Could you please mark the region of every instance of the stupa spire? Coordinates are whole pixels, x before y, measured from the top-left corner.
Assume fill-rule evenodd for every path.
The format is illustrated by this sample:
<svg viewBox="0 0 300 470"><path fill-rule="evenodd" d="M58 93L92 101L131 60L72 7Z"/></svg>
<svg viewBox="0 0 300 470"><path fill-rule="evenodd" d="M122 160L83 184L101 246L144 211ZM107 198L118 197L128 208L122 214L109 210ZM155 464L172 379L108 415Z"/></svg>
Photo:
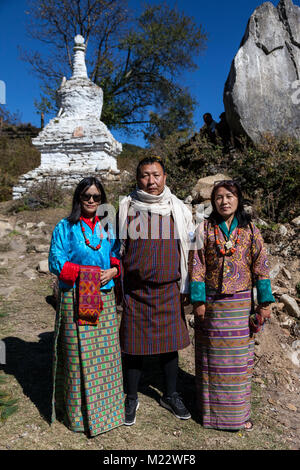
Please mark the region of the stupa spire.
<svg viewBox="0 0 300 470"><path fill-rule="evenodd" d="M73 72L72 79L79 78L88 78L86 65L85 60L85 56L86 46L84 40L84 39L81 35L77 35L74 39L75 46L74 47Z"/></svg>

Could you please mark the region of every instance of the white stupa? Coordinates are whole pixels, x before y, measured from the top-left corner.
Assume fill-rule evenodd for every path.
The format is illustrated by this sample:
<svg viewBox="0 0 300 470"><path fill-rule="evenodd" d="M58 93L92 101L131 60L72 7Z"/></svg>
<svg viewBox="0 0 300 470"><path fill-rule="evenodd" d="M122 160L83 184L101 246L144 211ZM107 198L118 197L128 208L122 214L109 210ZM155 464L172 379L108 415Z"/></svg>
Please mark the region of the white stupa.
<svg viewBox="0 0 300 470"><path fill-rule="evenodd" d="M95 84L88 78L85 60L85 51L86 47L82 36L78 35L75 39L73 69L72 77L68 80L64 77L60 87L57 91L57 102L59 109L58 115L52 119L32 142L41 153L41 165L37 168L22 176L17 186L13 188L13 198L17 199L24 195L30 186L46 178L55 178L63 187L70 188L79 182L83 177L93 175L99 176L103 180L113 180L118 179L117 156L122 150L122 145L116 141L104 123L100 121L103 103L103 93L101 88Z"/></svg>

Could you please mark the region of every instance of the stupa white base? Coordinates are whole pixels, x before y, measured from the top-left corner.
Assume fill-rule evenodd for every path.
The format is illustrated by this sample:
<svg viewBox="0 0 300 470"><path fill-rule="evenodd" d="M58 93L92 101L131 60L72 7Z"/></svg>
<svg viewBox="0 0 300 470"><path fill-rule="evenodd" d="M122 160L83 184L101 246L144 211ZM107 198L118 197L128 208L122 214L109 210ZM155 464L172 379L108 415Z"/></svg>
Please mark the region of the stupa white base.
<svg viewBox="0 0 300 470"><path fill-rule="evenodd" d="M85 48L84 39L80 36L75 36L75 53L73 65L73 75L68 81L64 78L60 87L57 91L57 99L59 110L58 115L49 121L47 125L31 143L41 152L41 163L39 167L22 176L17 184L13 189L13 199L17 199L25 195L32 185L40 183L46 179L56 180L58 184L67 189L73 188L81 179L87 176L98 176L103 182L119 180L116 156L122 151L122 145L113 136L105 124L100 120L103 103L103 93L101 88L89 80L86 70L85 61Z"/></svg>
<svg viewBox="0 0 300 470"><path fill-rule="evenodd" d="M13 188L13 199L15 200L24 197L30 190L31 186L45 182L45 180L50 181L54 181L60 185L64 189L69 190L73 189L84 177L94 176L100 179L104 184L110 182L119 181L120 179L119 170L113 170L111 169L107 170L103 169L95 172L92 168L73 167L71 171L64 169L54 171L50 168L45 168L39 167L23 175L20 179L18 185Z"/></svg>

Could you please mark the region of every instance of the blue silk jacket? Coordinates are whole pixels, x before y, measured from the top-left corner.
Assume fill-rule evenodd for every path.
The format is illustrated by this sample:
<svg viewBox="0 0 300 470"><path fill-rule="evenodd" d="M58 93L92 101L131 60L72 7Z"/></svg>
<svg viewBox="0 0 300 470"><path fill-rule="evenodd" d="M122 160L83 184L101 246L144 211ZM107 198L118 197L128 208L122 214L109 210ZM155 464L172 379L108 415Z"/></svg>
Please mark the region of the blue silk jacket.
<svg viewBox="0 0 300 470"><path fill-rule="evenodd" d="M83 226L85 230L85 234L91 245L95 247L101 242L101 247L97 252L86 245L80 223L72 224L65 218L58 223L53 231L49 255L49 270L59 277L65 263L68 262L79 265L92 266L98 266L104 270L111 268L111 257L120 259L119 253L120 243L116 239L111 226L107 233L97 221L94 230L83 221ZM114 281L110 280L101 290L106 290L114 287ZM58 285L62 288L73 288L60 280Z"/></svg>

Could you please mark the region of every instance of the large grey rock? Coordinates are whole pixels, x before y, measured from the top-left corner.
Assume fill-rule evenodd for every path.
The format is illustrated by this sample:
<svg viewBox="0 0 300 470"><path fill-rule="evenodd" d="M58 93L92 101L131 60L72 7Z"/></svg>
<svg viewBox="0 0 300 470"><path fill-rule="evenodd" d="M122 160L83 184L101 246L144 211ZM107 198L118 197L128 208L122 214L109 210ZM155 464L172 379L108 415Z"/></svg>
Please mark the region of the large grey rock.
<svg viewBox="0 0 300 470"><path fill-rule="evenodd" d="M227 121L235 135L246 135L256 143L262 141L264 135L269 134L277 137L288 136L300 139L300 8L293 4L292 0L280 0L277 8L270 2L263 3L254 12L250 18L239 50L233 61L224 91L224 103Z"/></svg>
<svg viewBox="0 0 300 470"><path fill-rule="evenodd" d="M10 223L9 221L5 220L0 220L0 238L4 237L6 235L13 230L13 228Z"/></svg>
<svg viewBox="0 0 300 470"><path fill-rule="evenodd" d="M35 251L39 253L45 253L49 252L49 243L48 245L38 244L34 246Z"/></svg>
<svg viewBox="0 0 300 470"><path fill-rule="evenodd" d="M288 355L290 359L296 366L300 367L300 341L298 340L292 343L291 347L288 348Z"/></svg>
<svg viewBox="0 0 300 470"><path fill-rule="evenodd" d="M270 271L270 279L273 280L277 277L280 272L282 268L282 264L281 263L277 263Z"/></svg>
<svg viewBox="0 0 300 470"><path fill-rule="evenodd" d="M24 276L31 280L35 280L37 277L36 272L32 269L28 269L23 272L23 274Z"/></svg>
<svg viewBox="0 0 300 470"><path fill-rule="evenodd" d="M283 237L284 237L288 234L288 230L286 226L284 225L280 225L278 229L279 234Z"/></svg>
<svg viewBox="0 0 300 470"><path fill-rule="evenodd" d="M294 317L299 318L300 318L300 309L295 299L286 294L285 294L281 296L281 302L283 302L289 314Z"/></svg>
<svg viewBox="0 0 300 470"><path fill-rule="evenodd" d="M49 273L49 270L48 259L44 259L46 260L41 260L38 265L37 268L38 272L45 274Z"/></svg>
<svg viewBox="0 0 300 470"><path fill-rule="evenodd" d="M300 226L300 216L297 217L291 221L292 224L297 227Z"/></svg>
<svg viewBox="0 0 300 470"><path fill-rule="evenodd" d="M223 174L215 174L217 175L212 175L207 177L201 178L198 181L192 190L191 195L194 202L202 202L208 200L210 200L212 190L214 186L215 182L225 180L230 180L231 178Z"/></svg>

